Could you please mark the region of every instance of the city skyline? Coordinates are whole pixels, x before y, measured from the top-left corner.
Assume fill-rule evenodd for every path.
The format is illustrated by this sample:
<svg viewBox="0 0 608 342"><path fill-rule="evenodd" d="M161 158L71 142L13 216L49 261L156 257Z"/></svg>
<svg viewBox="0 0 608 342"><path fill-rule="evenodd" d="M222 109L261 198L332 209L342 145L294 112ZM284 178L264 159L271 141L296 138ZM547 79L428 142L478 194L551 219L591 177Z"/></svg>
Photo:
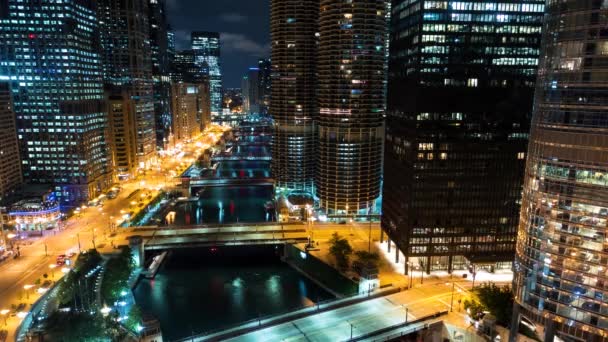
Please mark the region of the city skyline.
<svg viewBox="0 0 608 342"><path fill-rule="evenodd" d="M309 340L322 341L479 341L608 342L608 79L604 65L608 62L606 0L511 0L507 2L430 0L276 0L215 2L187 0L0 0L0 341L23 342L32 339L66 341L100 340L153 342L206 340L257 341Z"/></svg>

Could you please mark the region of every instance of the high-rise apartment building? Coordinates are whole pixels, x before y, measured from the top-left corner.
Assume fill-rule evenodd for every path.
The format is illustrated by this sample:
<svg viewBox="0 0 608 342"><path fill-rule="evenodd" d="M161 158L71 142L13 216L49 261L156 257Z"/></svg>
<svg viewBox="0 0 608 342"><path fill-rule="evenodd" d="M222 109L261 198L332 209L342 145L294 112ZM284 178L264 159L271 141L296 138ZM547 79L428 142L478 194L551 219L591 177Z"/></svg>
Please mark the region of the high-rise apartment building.
<svg viewBox="0 0 608 342"><path fill-rule="evenodd" d="M110 91L116 94L125 93L133 104L130 113L124 113L133 116L136 127L136 139L137 167L143 168L149 165L154 160L156 153L155 113L154 102L154 83L152 75L152 53L150 41L149 0L98 0L98 13L100 25L100 39L101 51L104 74L104 83L118 89Z"/></svg>
<svg viewBox="0 0 608 342"><path fill-rule="evenodd" d="M189 141L199 135L209 123L210 119L210 98L208 83L192 83L176 82L172 84L172 107L173 116L171 133L169 141L171 146Z"/></svg>
<svg viewBox="0 0 608 342"><path fill-rule="evenodd" d="M218 32L200 32L192 32L191 37L191 46L195 56L195 61L198 66L208 71L211 94L211 112L213 116L221 115L223 106L222 77L220 58L220 36Z"/></svg>
<svg viewBox="0 0 608 342"><path fill-rule="evenodd" d="M29 183L52 184L54 193L65 207L96 196L112 184L112 173L107 133L108 126L103 92L100 56L97 48L98 26L95 2L80 0L64 0L60 3L54 0L7 0L0 4L0 79L8 81L11 87L24 180Z"/></svg>
<svg viewBox="0 0 608 342"><path fill-rule="evenodd" d="M316 110L316 67L319 0L302 1L294 0L271 0L271 7L272 89L271 87L272 100L270 104L269 112L274 121L274 127L272 147L272 173L278 188L304 190L312 193L314 189L315 157L315 138L314 121Z"/></svg>
<svg viewBox="0 0 608 342"><path fill-rule="evenodd" d="M171 124L171 93L170 72L173 44L169 39L169 26L165 9L165 0L148 0L148 8L151 58L152 66L154 109L156 140L157 148L163 148L167 142Z"/></svg>
<svg viewBox="0 0 608 342"><path fill-rule="evenodd" d="M124 180L130 178L138 165L137 150L137 131L133 107L135 104L131 99L130 95L127 89L120 87L108 87L106 91L107 111L108 121L112 139L111 140L113 156L113 164L116 177L120 180Z"/></svg>
<svg viewBox="0 0 608 342"><path fill-rule="evenodd" d="M0 84L0 200L4 199L8 195L9 195L21 185L23 179L22 177L16 126L11 96L10 84L4 80Z"/></svg>
<svg viewBox="0 0 608 342"><path fill-rule="evenodd" d="M321 0L319 19L318 86L318 123L316 191L321 206L330 214L371 214L380 194L384 129L386 72L387 0L357 0L347 1ZM277 63L273 54L272 61Z"/></svg>
<svg viewBox="0 0 608 342"><path fill-rule="evenodd" d="M484 267L491 271L497 267L510 268L514 252L528 133L532 109L533 90L538 60L544 1L514 1L507 3L396 0L392 2L387 128L385 145L382 228L406 256L406 265L421 267L426 271L464 269L476 272L476 268Z"/></svg>
<svg viewBox="0 0 608 342"><path fill-rule="evenodd" d="M604 63L608 58L608 45L606 3L599 1L568 0L547 2L543 34L543 47L535 96L535 108L529 146L514 269L515 320L512 326L516 327L519 314L544 325L544 341L554 341L554 336L566 341L608 341L608 85Z"/></svg>

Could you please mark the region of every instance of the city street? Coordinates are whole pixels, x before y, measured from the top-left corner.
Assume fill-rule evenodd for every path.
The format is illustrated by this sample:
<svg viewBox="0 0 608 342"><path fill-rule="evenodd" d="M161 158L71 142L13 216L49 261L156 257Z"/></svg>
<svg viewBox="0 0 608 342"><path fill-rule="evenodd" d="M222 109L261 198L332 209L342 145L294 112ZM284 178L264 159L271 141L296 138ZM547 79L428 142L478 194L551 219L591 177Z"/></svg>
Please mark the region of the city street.
<svg viewBox="0 0 608 342"><path fill-rule="evenodd" d="M6 318L6 326L4 320L0 319L0 330L8 329L8 340L12 340L15 331L21 321L23 315L40 296L34 285L38 279L43 283L45 273L50 281L59 279L67 269L62 266L55 266L57 255L75 253L96 247L108 249L115 241L110 235L124 215L144 207L147 202L155 196L160 188L172 184L167 184L172 178L168 174L179 174L187 165L181 157L169 156L162 157L159 168L152 169L132 180L119 183L122 189L115 199L108 199L99 207L82 207L79 212L63 222L60 229L45 231L42 238L31 238L22 242L14 241L15 246L19 246L21 256L16 259L7 260L0 265L0 310L11 310L1 318ZM220 139L223 128L213 127L213 134L208 134L182 148L184 154L202 153L204 147L212 146ZM12 311L12 305L18 306L22 303L26 304L21 314Z"/></svg>

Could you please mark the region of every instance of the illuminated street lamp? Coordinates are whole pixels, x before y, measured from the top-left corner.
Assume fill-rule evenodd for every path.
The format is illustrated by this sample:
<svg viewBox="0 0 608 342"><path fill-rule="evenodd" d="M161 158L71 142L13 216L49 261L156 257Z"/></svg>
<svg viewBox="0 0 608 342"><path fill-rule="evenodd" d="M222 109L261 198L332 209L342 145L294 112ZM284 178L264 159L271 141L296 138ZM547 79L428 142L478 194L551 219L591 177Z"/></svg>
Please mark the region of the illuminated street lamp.
<svg viewBox="0 0 608 342"><path fill-rule="evenodd" d="M58 266L55 264L50 264L49 267L51 271L51 274L54 280L55 275L54 274L54 269Z"/></svg>
<svg viewBox="0 0 608 342"><path fill-rule="evenodd" d="M2 309L4 310L0 310L0 315L3 316L5 325L6 327L7 325L8 312L9 314L10 310L6 309Z"/></svg>
<svg viewBox="0 0 608 342"><path fill-rule="evenodd" d="M29 299L29 290L34 287L34 285L28 284L27 284L23 286L24 291L25 289L26 294L26 298Z"/></svg>
<svg viewBox="0 0 608 342"><path fill-rule="evenodd" d="M101 312L103 316L107 316L112 310L112 309L106 306L105 306L99 311Z"/></svg>

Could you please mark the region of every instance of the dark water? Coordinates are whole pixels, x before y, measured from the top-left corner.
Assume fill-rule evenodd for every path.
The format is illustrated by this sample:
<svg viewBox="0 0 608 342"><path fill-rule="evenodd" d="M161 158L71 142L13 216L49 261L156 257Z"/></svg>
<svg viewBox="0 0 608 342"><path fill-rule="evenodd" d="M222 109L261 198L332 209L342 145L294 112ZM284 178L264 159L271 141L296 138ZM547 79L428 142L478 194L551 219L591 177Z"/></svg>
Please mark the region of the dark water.
<svg viewBox="0 0 608 342"><path fill-rule="evenodd" d="M272 199L273 193L272 186L239 186L237 187L207 187L200 193L198 201L185 202L179 203L174 207L169 209L175 211L176 215L174 224L181 225L187 225L213 223L259 222L275 221L275 209L266 209L265 204Z"/></svg>
<svg viewBox="0 0 608 342"><path fill-rule="evenodd" d="M134 291L137 302L144 312L150 313L160 319L164 338L169 341L190 336L192 332L199 333L217 329L264 316L281 313L308 305L313 305L318 300L323 301L334 297L288 266L281 262L274 246L252 247L221 247L214 251L210 249L192 249L174 250L154 280L142 280Z"/></svg>

